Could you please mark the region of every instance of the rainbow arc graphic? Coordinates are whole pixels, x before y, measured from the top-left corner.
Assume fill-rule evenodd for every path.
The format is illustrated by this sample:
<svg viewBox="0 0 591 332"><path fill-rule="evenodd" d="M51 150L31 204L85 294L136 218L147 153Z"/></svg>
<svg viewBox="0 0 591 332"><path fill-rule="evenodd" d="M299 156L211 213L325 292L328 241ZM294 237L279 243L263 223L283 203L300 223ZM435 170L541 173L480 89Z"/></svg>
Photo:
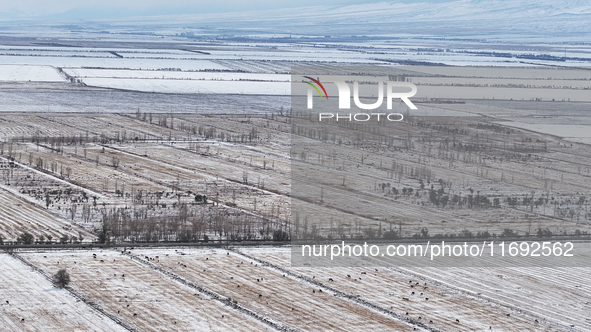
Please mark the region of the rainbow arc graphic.
<svg viewBox="0 0 591 332"><path fill-rule="evenodd" d="M317 80L313 78L308 76L304 76L304 78L306 78L312 81L318 85L323 91L324 93L324 97L328 100L327 92L326 91L322 84ZM304 81L303 82L308 84L314 88L318 93L321 98L323 97L322 93L320 91L317 86L310 82Z"/></svg>

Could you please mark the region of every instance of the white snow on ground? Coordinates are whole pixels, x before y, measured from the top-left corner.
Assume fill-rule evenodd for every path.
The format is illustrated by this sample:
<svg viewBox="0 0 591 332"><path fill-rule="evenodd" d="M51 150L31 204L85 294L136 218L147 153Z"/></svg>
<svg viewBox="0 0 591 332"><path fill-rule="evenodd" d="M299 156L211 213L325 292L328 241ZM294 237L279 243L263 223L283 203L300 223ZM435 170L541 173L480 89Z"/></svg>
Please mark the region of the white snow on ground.
<svg viewBox="0 0 591 332"><path fill-rule="evenodd" d="M417 110L406 110L402 112L405 116L409 115L416 116L421 116L456 117L460 116L463 117L467 117L480 116L480 115L473 113L447 109L445 104L432 104L420 103L416 102L415 105L417 108Z"/></svg>
<svg viewBox="0 0 591 332"><path fill-rule="evenodd" d="M395 318L377 313L362 305L358 305L327 292L320 292L311 285L303 283L299 279L287 277L283 272L266 268L241 256L219 249L204 249L180 248L174 251L170 249L143 249L133 250L133 254L143 257L148 256L151 261L174 273L233 299L260 313L301 331L413 331L413 326Z"/></svg>
<svg viewBox="0 0 591 332"><path fill-rule="evenodd" d="M566 140L573 142L587 144L591 144L591 137L567 137ZM589 129L591 129L590 127Z"/></svg>
<svg viewBox="0 0 591 332"><path fill-rule="evenodd" d="M72 279L70 286L106 310L119 317L138 331L221 331L225 332L236 331L271 331L270 327L253 318L202 293L177 282L162 274L123 255L119 251L103 250L82 251L39 252L30 252L21 254L29 261L47 272L53 273L60 268L66 268ZM56 331L74 331L70 329L55 330ZM92 254L98 255L95 259Z"/></svg>
<svg viewBox="0 0 591 332"><path fill-rule="evenodd" d="M549 268L533 267L505 268L501 267L473 268L429 267L431 268L400 268L415 274L434 280L443 284L478 296L484 299L491 299L495 302L541 317L546 321L571 327L570 331L589 331L591 327L590 309L591 305L589 298L591 294L588 283L590 269L586 267L568 268Z"/></svg>
<svg viewBox="0 0 591 332"><path fill-rule="evenodd" d="M268 81L275 81L288 82L292 75L280 74L241 73L225 72L187 72L165 71L141 70L123 70L101 69L73 68L66 68L65 71L70 75L82 78L127 78L150 79L177 79L200 80L224 80L228 81L237 80Z"/></svg>
<svg viewBox="0 0 591 332"><path fill-rule="evenodd" d="M28 56L45 56L68 57L106 57L113 58L117 57L114 54L107 52L78 51L78 50L71 51L57 50L24 50L4 49L0 48L0 55Z"/></svg>
<svg viewBox="0 0 591 332"><path fill-rule="evenodd" d="M49 66L14 65L0 65L0 81L15 81L13 82L22 81L47 82L62 82L66 79L58 73L53 67Z"/></svg>
<svg viewBox="0 0 591 332"><path fill-rule="evenodd" d="M587 125L572 125L550 124L531 123L515 122L499 122L501 124L529 130L541 133L548 134L564 138L570 141L584 143L591 143L591 126Z"/></svg>
<svg viewBox="0 0 591 332"><path fill-rule="evenodd" d="M147 59L113 58L96 58L74 57L31 56L0 56L0 64L20 64L45 65L59 67L94 67L113 68L136 69L149 69L178 68L182 70L227 70L228 68L213 62L206 60L162 59Z"/></svg>
<svg viewBox="0 0 591 332"><path fill-rule="evenodd" d="M45 278L18 260L6 254L0 254L0 310L0 331L78 331L82 332L93 331L126 331L122 327L79 301L63 289L57 289Z"/></svg>
<svg viewBox="0 0 591 332"><path fill-rule="evenodd" d="M410 279L430 284L428 305L437 304L433 307L423 307L422 302L410 296L406 283L407 296L411 301L403 301L407 311L414 313L420 310L427 310L427 316L460 317L464 329L469 322L479 328L467 329L474 331L489 330L487 325L492 325L495 332L494 325L500 324L504 331L554 331L561 330L578 331L589 331L591 320L589 316L591 303L589 299L590 290L587 282L590 268L586 267L569 268L515 267L479 267L461 268L444 266L428 267L397 267L393 268L375 267L381 272L372 278L374 268L350 268L344 267L334 268L290 267L290 254L288 248L239 248L242 252L308 276L316 276L316 280L322 281L331 276L334 280L330 285L355 294L359 294L364 298L377 303L386 303L393 300L392 295L398 295L396 278L406 275ZM461 302L444 302L447 297L477 304L472 312L459 310L454 305L462 306ZM435 294L441 284L441 290L445 296ZM359 271L367 271L362 280ZM443 331L457 331L444 326ZM503 310L512 316L497 313ZM347 272L354 278L345 279ZM378 288L373 284L386 283ZM395 301L395 306L400 305L400 301ZM507 319L510 323L500 323ZM551 328L541 324L550 324ZM539 319L539 324L533 319Z"/></svg>
<svg viewBox="0 0 591 332"><path fill-rule="evenodd" d="M266 82L244 81L216 81L194 80L131 79L95 78L83 79L83 82L89 86L102 87L147 92L168 93L201 94L244 94L267 95L290 95L291 91L291 87L289 82Z"/></svg>
<svg viewBox="0 0 591 332"><path fill-rule="evenodd" d="M84 83L90 86L104 87L147 92L172 93L184 93L197 94L201 93L214 94L254 94L277 95L289 95L291 91L290 82L290 75L280 74L239 73L213 72L187 72L165 71L131 70L90 69L82 68L69 68L66 72L81 79Z"/></svg>
<svg viewBox="0 0 591 332"><path fill-rule="evenodd" d="M35 205L29 204L15 196L19 195L18 191L13 186L7 187L3 185L3 189L12 191L12 195L0 190L0 237L4 240L15 241L21 233L28 232L38 238L42 236L46 237L50 235L56 240L63 235L74 236L79 237L81 233L87 242L91 241L94 235L76 226L71 225L68 221L60 218ZM33 200L32 198L25 196L21 198Z"/></svg>

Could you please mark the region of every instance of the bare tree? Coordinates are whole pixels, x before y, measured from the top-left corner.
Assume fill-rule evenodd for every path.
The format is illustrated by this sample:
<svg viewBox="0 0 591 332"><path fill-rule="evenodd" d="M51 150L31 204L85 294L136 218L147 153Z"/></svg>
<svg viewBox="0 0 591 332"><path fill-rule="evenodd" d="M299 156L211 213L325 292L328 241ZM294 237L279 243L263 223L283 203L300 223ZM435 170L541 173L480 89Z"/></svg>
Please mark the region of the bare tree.
<svg viewBox="0 0 591 332"><path fill-rule="evenodd" d="M117 156L113 155L112 158L111 163L112 161L112 165L115 169L116 168L119 166L119 158Z"/></svg>

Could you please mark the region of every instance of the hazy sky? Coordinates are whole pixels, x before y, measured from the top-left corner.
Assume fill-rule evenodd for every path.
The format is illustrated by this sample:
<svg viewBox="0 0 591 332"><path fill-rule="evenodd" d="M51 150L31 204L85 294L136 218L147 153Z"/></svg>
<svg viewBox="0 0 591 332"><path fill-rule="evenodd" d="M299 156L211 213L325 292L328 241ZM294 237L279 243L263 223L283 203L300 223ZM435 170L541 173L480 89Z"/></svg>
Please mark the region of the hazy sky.
<svg viewBox="0 0 591 332"><path fill-rule="evenodd" d="M80 18L101 18L129 16L184 14L193 14L219 12L229 12L285 8L324 5L341 5L383 2L379 0L326 0L322 1L314 0L209 0L171 0L167 1L147 0L87 0L83 1L75 0L0 0L0 16L4 18L19 18L46 17L75 19ZM396 2L438 2L450 0L397 0Z"/></svg>
<svg viewBox="0 0 591 332"><path fill-rule="evenodd" d="M45 16L68 12L74 15L90 10L106 13L112 13L116 15L117 10L129 14L135 12L141 15L148 14L156 14L161 11L163 14L184 13L188 10L192 13L207 12L226 12L283 8L322 5L333 5L358 3L379 2L370 0L329 0L325 1L311 0L300 0L296 1L282 0L209 0L205 1L175 0L164 1L152 0L87 0L83 1L75 0L0 0L0 12L18 16Z"/></svg>

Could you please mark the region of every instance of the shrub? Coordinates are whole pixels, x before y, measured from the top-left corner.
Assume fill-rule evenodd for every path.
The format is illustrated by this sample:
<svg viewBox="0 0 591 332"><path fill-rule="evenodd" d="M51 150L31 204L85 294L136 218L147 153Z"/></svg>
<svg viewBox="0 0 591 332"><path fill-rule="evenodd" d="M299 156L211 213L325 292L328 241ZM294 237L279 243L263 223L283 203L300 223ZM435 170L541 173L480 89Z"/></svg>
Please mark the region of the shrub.
<svg viewBox="0 0 591 332"><path fill-rule="evenodd" d="M398 233L395 231L391 230L383 233L383 238L386 239L391 239L389 240L397 239L399 238Z"/></svg>
<svg viewBox="0 0 591 332"><path fill-rule="evenodd" d="M57 272L53 277L55 283L59 288L63 288L67 286L70 282L70 277L66 270L65 269L61 269L57 271Z"/></svg>
<svg viewBox="0 0 591 332"><path fill-rule="evenodd" d="M289 241L289 234L286 232L281 230L277 230L273 232L273 240L276 241Z"/></svg>
<svg viewBox="0 0 591 332"><path fill-rule="evenodd" d="M22 244L20 243L27 245L32 244L34 240L34 236L31 234L26 232L22 234L17 238L17 243Z"/></svg>

